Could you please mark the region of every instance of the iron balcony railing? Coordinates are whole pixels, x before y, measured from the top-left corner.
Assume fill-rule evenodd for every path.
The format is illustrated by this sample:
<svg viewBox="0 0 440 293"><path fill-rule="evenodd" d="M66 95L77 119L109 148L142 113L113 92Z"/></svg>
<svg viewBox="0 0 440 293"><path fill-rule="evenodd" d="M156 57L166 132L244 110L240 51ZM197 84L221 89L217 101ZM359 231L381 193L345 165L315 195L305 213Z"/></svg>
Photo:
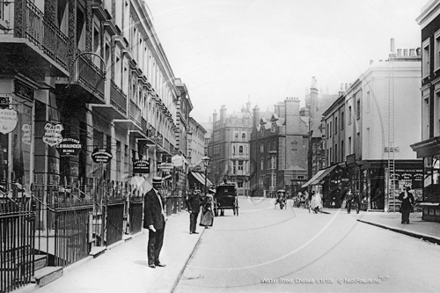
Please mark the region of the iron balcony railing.
<svg viewBox="0 0 440 293"><path fill-rule="evenodd" d="M130 118L132 118L135 123L140 127L142 126L141 117L141 109L133 102L135 101L130 100L130 108L129 114Z"/></svg>
<svg viewBox="0 0 440 293"><path fill-rule="evenodd" d="M93 63L89 58L91 56L81 55L82 51L78 50L79 58L77 59L78 67L77 78L80 83L87 86L91 91L99 95L104 100L105 76L104 72Z"/></svg>
<svg viewBox="0 0 440 293"><path fill-rule="evenodd" d="M55 25L47 20L42 12L29 0L27 0L23 13L19 13L19 7L16 7L15 11L16 15L15 27L14 31L15 37L24 37L28 39L52 59L62 66L67 71L70 63L70 58L68 54L70 45L70 42L67 36L62 33ZM25 19L20 23L20 16Z"/></svg>
<svg viewBox="0 0 440 293"><path fill-rule="evenodd" d="M112 106L113 106L122 112L122 113L127 114L127 96L123 92L116 84L113 80L111 80L110 95L110 101Z"/></svg>

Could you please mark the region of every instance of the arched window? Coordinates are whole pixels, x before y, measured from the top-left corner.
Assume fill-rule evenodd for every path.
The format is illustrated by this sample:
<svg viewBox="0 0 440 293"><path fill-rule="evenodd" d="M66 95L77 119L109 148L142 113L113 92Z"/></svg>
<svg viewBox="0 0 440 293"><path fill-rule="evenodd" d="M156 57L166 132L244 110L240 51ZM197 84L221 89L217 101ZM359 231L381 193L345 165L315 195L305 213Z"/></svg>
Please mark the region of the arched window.
<svg viewBox="0 0 440 293"><path fill-rule="evenodd" d="M242 135L242 139L246 139L246 134L244 132Z"/></svg>
<svg viewBox="0 0 440 293"><path fill-rule="evenodd" d="M261 158L260 166L260 170L263 171L264 169L264 160L265 159Z"/></svg>
<svg viewBox="0 0 440 293"><path fill-rule="evenodd" d="M262 142L260 145L260 153L264 153L264 145Z"/></svg>

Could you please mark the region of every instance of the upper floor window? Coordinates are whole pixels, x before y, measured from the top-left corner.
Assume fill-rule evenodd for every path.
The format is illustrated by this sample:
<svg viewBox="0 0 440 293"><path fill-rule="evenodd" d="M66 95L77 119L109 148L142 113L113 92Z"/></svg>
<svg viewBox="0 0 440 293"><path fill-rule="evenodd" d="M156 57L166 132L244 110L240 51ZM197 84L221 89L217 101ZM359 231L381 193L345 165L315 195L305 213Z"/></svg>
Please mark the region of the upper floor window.
<svg viewBox="0 0 440 293"><path fill-rule="evenodd" d="M260 145L260 153L264 153L264 145L262 142Z"/></svg>
<svg viewBox="0 0 440 293"><path fill-rule="evenodd" d="M243 154L243 146L239 146L239 154Z"/></svg>
<svg viewBox="0 0 440 293"><path fill-rule="evenodd" d="M242 133L242 139L246 139L246 134L244 133Z"/></svg>
<svg viewBox="0 0 440 293"><path fill-rule="evenodd" d="M434 70L440 69L440 30L438 30L435 34L434 39L435 37L434 44Z"/></svg>
<svg viewBox="0 0 440 293"><path fill-rule="evenodd" d="M349 110L348 117L348 122L349 126L351 123L352 117L351 119L352 115L352 108L350 105L348 109Z"/></svg>
<svg viewBox="0 0 440 293"><path fill-rule="evenodd" d="M339 118L335 117L335 123L334 125L335 127L334 126L335 134L337 134L338 128L338 119Z"/></svg>
<svg viewBox="0 0 440 293"><path fill-rule="evenodd" d="M359 100L357 100L356 105L357 119L359 119L361 115L361 101Z"/></svg>
<svg viewBox="0 0 440 293"><path fill-rule="evenodd" d="M342 112L341 115L341 122L340 120L341 130L345 129L344 128L344 122L345 124L344 119L344 112Z"/></svg>
<svg viewBox="0 0 440 293"><path fill-rule="evenodd" d="M425 77L429 75L430 71L430 49L429 42L430 44L430 40L428 37L423 43L422 62L422 76Z"/></svg>

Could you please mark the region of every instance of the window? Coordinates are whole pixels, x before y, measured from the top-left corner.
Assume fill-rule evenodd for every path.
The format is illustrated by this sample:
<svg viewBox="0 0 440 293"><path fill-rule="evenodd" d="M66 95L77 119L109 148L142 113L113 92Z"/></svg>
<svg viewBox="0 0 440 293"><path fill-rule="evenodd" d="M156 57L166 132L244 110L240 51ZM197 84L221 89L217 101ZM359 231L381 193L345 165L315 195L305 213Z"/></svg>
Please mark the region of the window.
<svg viewBox="0 0 440 293"><path fill-rule="evenodd" d="M237 139L238 141L238 133L235 133L235 137L234 135L236 141Z"/></svg>
<svg viewBox="0 0 440 293"><path fill-rule="evenodd" d="M244 132L242 135L242 139L246 139L246 134Z"/></svg>
<svg viewBox="0 0 440 293"><path fill-rule="evenodd" d="M333 127L332 122L330 122L329 135L331 138L332 136L332 130L333 128L332 129L332 125Z"/></svg>
<svg viewBox="0 0 440 293"><path fill-rule="evenodd" d="M349 126L351 123L352 117L351 119L352 115L352 108L353 107L349 106L348 121Z"/></svg>
<svg viewBox="0 0 440 293"><path fill-rule="evenodd" d="M271 163L270 158L267 158L267 170L270 170L271 168Z"/></svg>
<svg viewBox="0 0 440 293"><path fill-rule="evenodd" d="M350 136L348 139L348 150L349 154L352 154L352 139Z"/></svg>
<svg viewBox="0 0 440 293"><path fill-rule="evenodd" d="M429 75L430 71L430 49L429 42L430 44L430 40L428 37L423 43L422 62L422 76L425 77Z"/></svg>
<svg viewBox="0 0 440 293"><path fill-rule="evenodd" d="M243 181L238 181L237 184L238 189L239 188L243 188Z"/></svg>
<svg viewBox="0 0 440 293"><path fill-rule="evenodd" d="M260 165L260 170L263 171L264 169L264 160L265 159L261 158Z"/></svg>
<svg viewBox="0 0 440 293"><path fill-rule="evenodd" d="M356 105L357 119L360 119L361 113L361 104L360 100L357 100Z"/></svg>
<svg viewBox="0 0 440 293"><path fill-rule="evenodd" d="M274 155L271 159L271 169L276 169L276 158Z"/></svg>
<svg viewBox="0 0 440 293"><path fill-rule="evenodd" d="M342 139L341 144L341 148L340 146L341 152L341 161L344 161L345 159L345 153L344 148L345 150L344 142Z"/></svg>
<svg viewBox="0 0 440 293"><path fill-rule="evenodd" d="M334 149L334 160L336 164L338 161L338 148L337 144L335 144Z"/></svg>
<svg viewBox="0 0 440 293"><path fill-rule="evenodd" d="M342 112L341 115L341 122L340 120L341 130L345 129L344 128L344 122L345 124L344 117L344 112Z"/></svg>
<svg viewBox="0 0 440 293"><path fill-rule="evenodd" d="M262 142L260 145L260 153L264 153L264 145Z"/></svg>
<svg viewBox="0 0 440 293"><path fill-rule="evenodd" d="M439 30L435 33L434 50L434 70L436 70L440 68L440 30Z"/></svg>
<svg viewBox="0 0 440 293"><path fill-rule="evenodd" d="M239 154L243 154L243 146L239 146Z"/></svg>
<svg viewBox="0 0 440 293"><path fill-rule="evenodd" d="M339 118L335 117L335 124L334 131L335 129L335 134L337 134L338 126L338 119Z"/></svg>
<svg viewBox="0 0 440 293"><path fill-rule="evenodd" d="M244 161L240 160L238 162L238 169L239 171L243 171L243 162Z"/></svg>
<svg viewBox="0 0 440 293"><path fill-rule="evenodd" d="M327 123L326 133L326 137L329 138L330 137L329 132L330 130L329 123Z"/></svg>

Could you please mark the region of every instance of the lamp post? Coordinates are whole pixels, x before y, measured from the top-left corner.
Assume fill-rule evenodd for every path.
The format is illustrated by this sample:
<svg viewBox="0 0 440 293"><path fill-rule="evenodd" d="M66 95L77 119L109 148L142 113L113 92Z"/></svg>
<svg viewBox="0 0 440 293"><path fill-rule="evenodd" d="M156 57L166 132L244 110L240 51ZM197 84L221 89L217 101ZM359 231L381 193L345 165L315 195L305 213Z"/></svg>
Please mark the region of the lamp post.
<svg viewBox="0 0 440 293"><path fill-rule="evenodd" d="M211 158L207 157L209 156L204 156L202 159L202 160L204 167L205 179L205 183L204 192L206 196L207 193L207 169L210 162Z"/></svg>

